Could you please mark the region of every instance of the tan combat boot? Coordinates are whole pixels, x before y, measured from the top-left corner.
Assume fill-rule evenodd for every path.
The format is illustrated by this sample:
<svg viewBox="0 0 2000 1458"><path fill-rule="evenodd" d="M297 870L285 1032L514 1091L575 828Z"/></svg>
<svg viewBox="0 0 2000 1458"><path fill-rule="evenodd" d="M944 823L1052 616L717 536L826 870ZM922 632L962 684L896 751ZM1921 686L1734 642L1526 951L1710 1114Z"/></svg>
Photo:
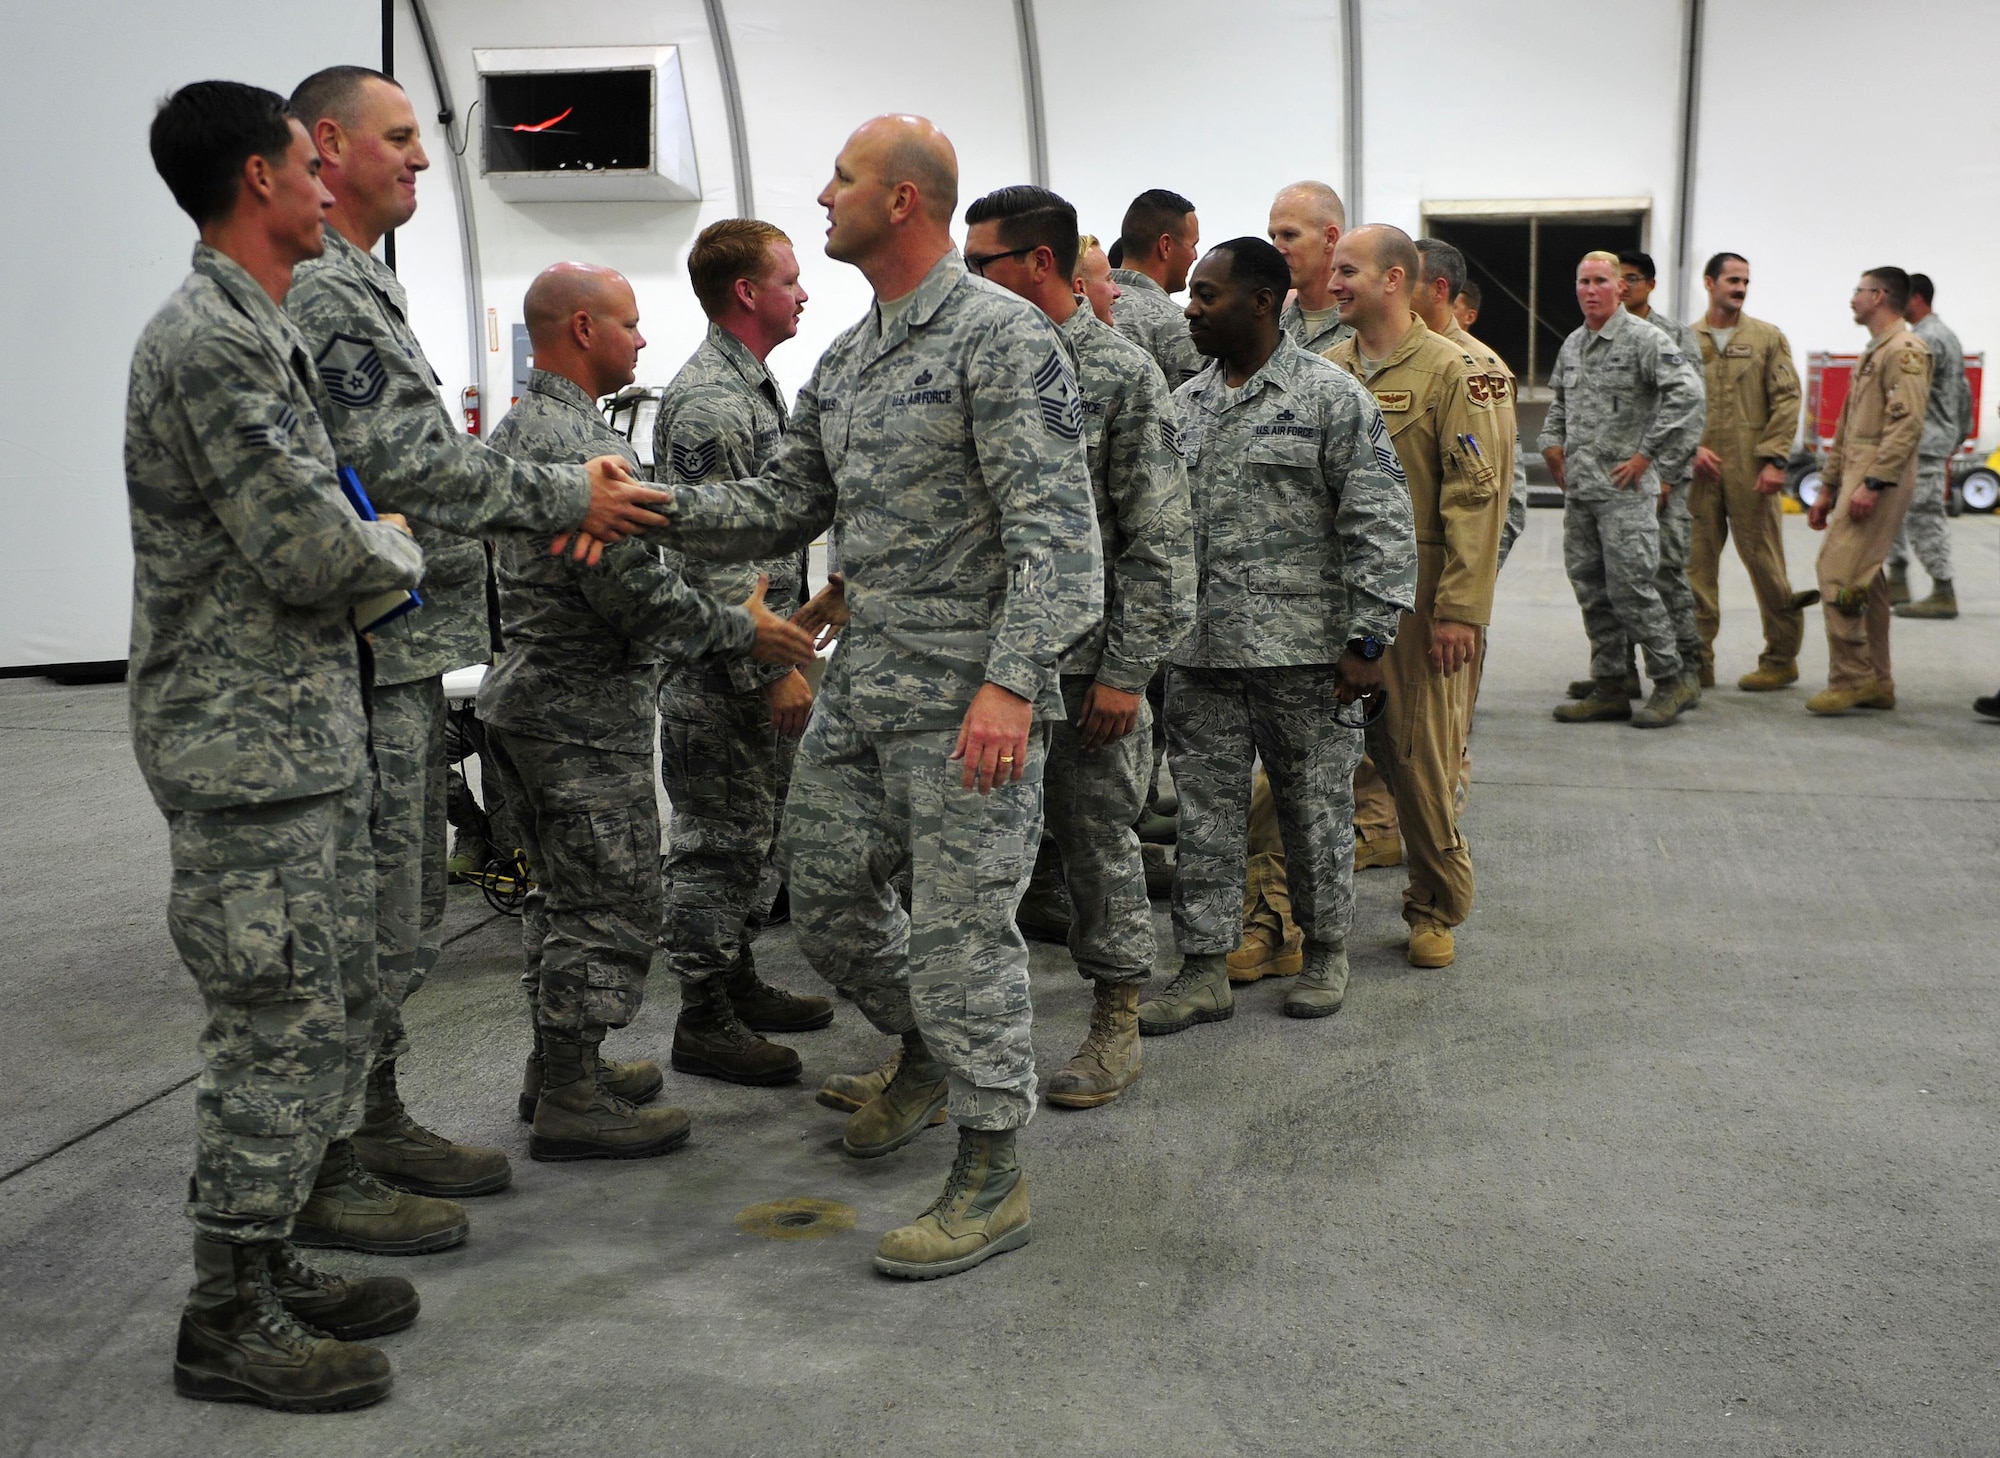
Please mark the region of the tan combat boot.
<svg viewBox="0 0 2000 1458"><path fill-rule="evenodd" d="M1111 1101L1138 1078L1142 1067L1137 1021L1139 983L1097 981L1095 985L1091 1026L1078 1052L1051 1078L1045 1096L1050 1103L1069 1108L1092 1108Z"/></svg>
<svg viewBox="0 0 2000 1458"><path fill-rule="evenodd" d="M600 1079L609 1092L635 1105L647 1102L660 1092L664 1083L663 1071L658 1063L650 1059L618 1061L603 1058L600 1052ZM521 1122L532 1122L544 1080L544 1058L538 1036L535 1050L528 1056L522 1089L517 1101L517 1114Z"/></svg>
<svg viewBox="0 0 2000 1458"><path fill-rule="evenodd" d="M1566 695L1570 700L1584 700L1593 697L1600 682L1592 677L1573 681L1567 686ZM1641 696L1640 678L1636 668L1629 668L1622 680L1625 697L1632 700Z"/></svg>
<svg viewBox="0 0 2000 1458"><path fill-rule="evenodd" d="M1892 607L1910 602L1911 596L1908 580L1908 571L1907 564L1892 564L1886 566L1889 596Z"/></svg>
<svg viewBox="0 0 2000 1458"><path fill-rule="evenodd" d="M1881 702L1885 693L1881 686L1872 679L1860 684L1844 686L1831 686L1810 697L1805 705L1809 713L1821 716L1839 716L1865 704L1870 707L1893 707L1894 701L1892 691L1886 694L1886 705Z"/></svg>
<svg viewBox="0 0 2000 1458"><path fill-rule="evenodd" d="M1698 699L1700 690L1694 673L1679 673L1672 678L1655 683L1652 695L1640 709L1629 714L1632 727L1639 729L1664 727L1673 723Z"/></svg>
<svg viewBox="0 0 2000 1458"><path fill-rule="evenodd" d="M489 1147L458 1144L417 1123L408 1112L398 1092L394 1059L378 1064L367 1081L364 1121L350 1138L360 1165L385 1183L418 1194L454 1199L491 1194L509 1185L512 1169L503 1151Z"/></svg>
<svg viewBox="0 0 2000 1458"><path fill-rule="evenodd" d="M1354 864L1355 870L1396 867L1402 863L1402 848L1399 833L1394 832L1373 837L1357 837Z"/></svg>
<svg viewBox="0 0 2000 1458"><path fill-rule="evenodd" d="M1345 944L1308 946L1305 971L1289 991L1281 1009L1287 1016L1304 1019L1323 1018L1337 1013L1343 1004L1350 973Z"/></svg>
<svg viewBox="0 0 2000 1458"><path fill-rule="evenodd" d="M302 1247L349 1249L373 1254L396 1255L428 1254L455 1246L465 1240L470 1226L463 1207L457 1203L400 1190L383 1183L361 1166L349 1139L329 1142L309 1197L295 1219L291 1242Z"/></svg>
<svg viewBox="0 0 2000 1458"><path fill-rule="evenodd" d="M665 1154L688 1140L691 1125L685 1110L675 1107L640 1109L614 1094L602 1082L597 1042L579 1039L544 1029L544 1082L532 1127L529 1156L538 1161L647 1158Z"/></svg>
<svg viewBox="0 0 2000 1458"><path fill-rule="evenodd" d="M931 1279L963 1272L994 1255L1019 1248L1030 1241L1030 1213L1026 1180L1015 1160L1015 1130L988 1131L961 1128L958 1154L941 1194L912 1224L889 1231L879 1242L873 1264L884 1274L905 1279Z"/></svg>
<svg viewBox="0 0 2000 1458"><path fill-rule="evenodd" d="M1953 584L1950 580L1936 579L1933 583L1931 593L1922 600L1894 605L1895 616L1913 619L1954 619L1959 615Z"/></svg>
<svg viewBox="0 0 2000 1458"><path fill-rule="evenodd" d="M1233 996L1227 971L1226 954L1199 954L1185 956L1179 972L1157 997L1145 1001L1136 1009L1139 1032L1145 1036L1160 1036L1178 1033L1197 1024L1227 1020L1233 1016Z"/></svg>
<svg viewBox="0 0 2000 1458"><path fill-rule="evenodd" d="M1558 706L1552 713L1558 722L1575 723L1629 720L1632 716L1630 701L1636 694L1629 695L1625 692L1626 682L1620 679L1608 678L1594 681L1590 697Z"/></svg>
<svg viewBox="0 0 2000 1458"><path fill-rule="evenodd" d="M894 1077L903 1057L903 1048L899 1045L875 1069L859 1074L833 1074L826 1079L816 1095L816 1102L825 1107L847 1113L855 1112L882 1093ZM931 1126L942 1125L948 1116L941 1106L931 1118Z"/></svg>
<svg viewBox="0 0 2000 1458"><path fill-rule="evenodd" d="M369 1405L387 1396L394 1382L389 1362L381 1351L320 1334L290 1311L274 1288L270 1266L281 1257L281 1241L238 1244L198 1235L195 1242L196 1281L180 1320L173 1383L181 1395L201 1400L251 1403L286 1412L338 1411Z"/></svg>
<svg viewBox="0 0 2000 1458"><path fill-rule="evenodd" d="M1795 683L1799 677L1798 665L1794 662L1783 666L1762 666L1741 677L1738 682L1739 689L1748 692L1768 692L1778 690Z"/></svg>
<svg viewBox="0 0 2000 1458"><path fill-rule="evenodd" d="M1258 910L1244 926L1242 943L1225 958L1229 981L1233 984L1250 984L1269 976L1294 976L1301 970L1303 958L1302 932L1294 923L1287 932L1279 927L1282 918L1261 903Z"/></svg>
<svg viewBox="0 0 2000 1458"><path fill-rule="evenodd" d="M944 1065L933 1056L917 1030L903 1033L904 1049L900 1064L882 1092L849 1117L843 1136L843 1150L855 1158L879 1158L909 1143L934 1123L933 1116L944 1108L948 1097L948 1077Z"/></svg>
<svg viewBox="0 0 2000 1458"><path fill-rule="evenodd" d="M1434 920L1424 918L1411 922L1406 958L1411 966L1423 968L1442 968L1452 965L1455 959L1455 938L1452 928Z"/></svg>

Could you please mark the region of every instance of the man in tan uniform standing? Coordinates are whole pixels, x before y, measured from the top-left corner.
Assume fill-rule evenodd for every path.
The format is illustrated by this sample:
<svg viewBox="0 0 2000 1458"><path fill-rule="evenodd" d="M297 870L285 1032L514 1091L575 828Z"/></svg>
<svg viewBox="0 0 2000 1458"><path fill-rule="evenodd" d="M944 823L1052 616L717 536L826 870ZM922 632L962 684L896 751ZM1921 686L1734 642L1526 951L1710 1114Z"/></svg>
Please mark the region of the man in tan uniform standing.
<svg viewBox="0 0 2000 1458"><path fill-rule="evenodd" d="M1903 319L1910 291L1907 273L1887 266L1865 271L1850 300L1855 322L1869 329L1871 337L1858 362L1823 469L1825 488L1808 517L1811 527L1827 532L1817 562L1829 651L1829 685L1806 704L1814 714L1839 715L1855 708L1894 709L1895 701L1889 642L1891 615L1888 584L1882 569L1916 487L1919 446L1930 385L1931 359L1925 346Z"/></svg>
<svg viewBox="0 0 2000 1458"><path fill-rule="evenodd" d="M1411 307L1420 286L1421 263L1412 240L1394 227L1371 225L1350 232L1335 246L1332 291L1353 333L1326 356L1367 384L1381 408L1409 486L1417 541L1418 577L1414 602L1385 658L1388 709L1369 735L1370 754L1394 797L1410 872L1402 913L1410 929L1408 956L1411 965L1442 968L1455 960L1454 931L1470 910L1473 892L1472 862L1456 822L1456 785L1470 722L1472 671L1490 615L1508 495L1500 469L1506 425L1496 411L1486 369L1459 345L1432 331Z"/></svg>
<svg viewBox="0 0 2000 1458"><path fill-rule="evenodd" d="M1776 327L1742 312L1750 281L1750 265L1739 255L1724 252L1711 257L1703 272L1710 308L1694 326L1705 374L1708 414L1703 440L1695 453L1689 508L1693 518L1693 540L1687 575L1695 597L1705 679L1713 680L1713 644L1719 628L1719 565L1724 543L1734 534L1737 553L1751 579L1761 612L1765 643L1757 668L1739 679L1738 688L1753 692L1777 690L1798 680L1797 656L1803 637L1803 609L1814 597L1792 592L1784 557L1779 496L1800 414L1800 389L1788 340Z"/></svg>

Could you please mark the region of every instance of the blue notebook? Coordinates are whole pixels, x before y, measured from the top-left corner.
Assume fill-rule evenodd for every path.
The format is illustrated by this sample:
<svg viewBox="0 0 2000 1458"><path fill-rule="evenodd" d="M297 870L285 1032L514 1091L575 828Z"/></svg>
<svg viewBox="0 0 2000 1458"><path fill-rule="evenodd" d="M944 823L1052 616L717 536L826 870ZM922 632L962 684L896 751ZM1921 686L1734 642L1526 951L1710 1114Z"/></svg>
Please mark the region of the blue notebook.
<svg viewBox="0 0 2000 1458"><path fill-rule="evenodd" d="M368 598L354 606L353 615L357 630L366 634L424 605L421 597L415 590L395 589ZM338 478L344 494L362 520L373 522L379 519L360 477L353 467L344 465L338 468Z"/></svg>

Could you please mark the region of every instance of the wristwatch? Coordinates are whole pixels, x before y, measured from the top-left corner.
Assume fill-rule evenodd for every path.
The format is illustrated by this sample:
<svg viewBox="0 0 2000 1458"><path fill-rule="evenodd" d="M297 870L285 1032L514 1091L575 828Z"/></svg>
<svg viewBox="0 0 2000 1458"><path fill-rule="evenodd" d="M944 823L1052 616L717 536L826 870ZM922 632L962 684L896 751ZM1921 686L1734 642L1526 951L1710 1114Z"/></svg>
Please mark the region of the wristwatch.
<svg viewBox="0 0 2000 1458"><path fill-rule="evenodd" d="M1870 476L1864 479L1864 484L1871 489L1880 492L1894 489L1897 483L1893 481Z"/></svg>
<svg viewBox="0 0 2000 1458"><path fill-rule="evenodd" d="M1372 662L1382 658L1386 646L1382 641L1370 633L1350 640L1347 646L1348 651L1364 661Z"/></svg>

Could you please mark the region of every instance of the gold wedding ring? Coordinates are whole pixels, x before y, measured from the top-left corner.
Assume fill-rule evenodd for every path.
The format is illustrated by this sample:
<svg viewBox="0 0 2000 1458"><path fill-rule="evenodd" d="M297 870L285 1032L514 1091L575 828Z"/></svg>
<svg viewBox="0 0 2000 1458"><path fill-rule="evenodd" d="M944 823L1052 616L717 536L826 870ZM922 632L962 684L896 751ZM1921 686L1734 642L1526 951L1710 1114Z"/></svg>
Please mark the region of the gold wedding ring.
<svg viewBox="0 0 2000 1458"><path fill-rule="evenodd" d="M1014 762L1014 756L1010 755L1001 755L997 761L1002 764L1010 764Z"/></svg>

